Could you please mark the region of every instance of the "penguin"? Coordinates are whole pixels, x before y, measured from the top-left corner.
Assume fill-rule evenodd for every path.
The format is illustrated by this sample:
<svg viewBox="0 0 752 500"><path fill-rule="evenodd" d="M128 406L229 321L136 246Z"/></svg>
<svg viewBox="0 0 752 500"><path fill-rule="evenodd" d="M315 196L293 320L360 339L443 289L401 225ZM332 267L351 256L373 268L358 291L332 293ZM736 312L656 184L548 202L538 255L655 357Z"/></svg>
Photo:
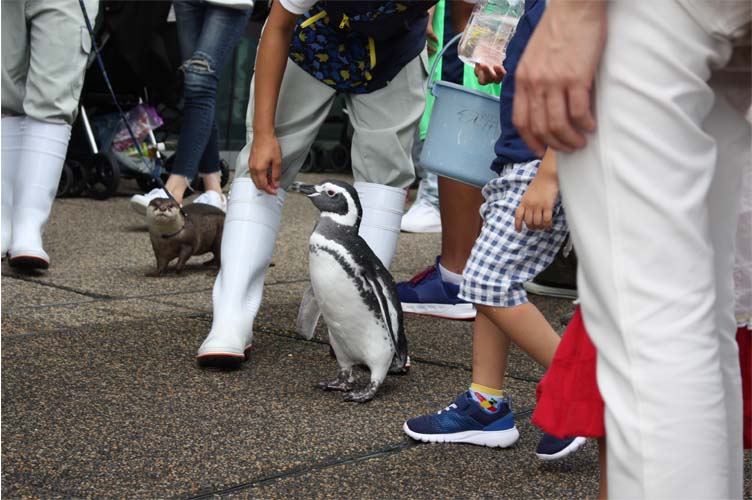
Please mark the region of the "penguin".
<svg viewBox="0 0 752 500"><path fill-rule="evenodd" d="M309 270L313 294L328 327L330 343L339 366L339 371L335 379L322 381L315 386L320 389L344 391L344 401L366 402L372 399L388 373L403 374L409 372L409 359L401 304L393 277L358 232L362 216L362 209L357 192L350 184L337 180L328 180L316 185L293 183L289 190L306 195L322 213L309 239ZM356 365L365 365L370 371L370 383L361 390L353 390L352 368Z"/></svg>

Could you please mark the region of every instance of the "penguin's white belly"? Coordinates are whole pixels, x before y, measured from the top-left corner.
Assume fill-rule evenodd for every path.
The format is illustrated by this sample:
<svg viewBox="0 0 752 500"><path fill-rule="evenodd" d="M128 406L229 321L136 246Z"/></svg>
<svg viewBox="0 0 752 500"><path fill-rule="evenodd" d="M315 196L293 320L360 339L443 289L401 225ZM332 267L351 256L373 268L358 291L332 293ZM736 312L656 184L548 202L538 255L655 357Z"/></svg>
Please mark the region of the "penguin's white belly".
<svg viewBox="0 0 752 500"><path fill-rule="evenodd" d="M318 304L335 343L335 351L341 363L363 363L371 367L390 363L394 353L389 331L374 311L370 309L361 296L357 280L344 269L330 253L320 249L309 253L310 279Z"/></svg>

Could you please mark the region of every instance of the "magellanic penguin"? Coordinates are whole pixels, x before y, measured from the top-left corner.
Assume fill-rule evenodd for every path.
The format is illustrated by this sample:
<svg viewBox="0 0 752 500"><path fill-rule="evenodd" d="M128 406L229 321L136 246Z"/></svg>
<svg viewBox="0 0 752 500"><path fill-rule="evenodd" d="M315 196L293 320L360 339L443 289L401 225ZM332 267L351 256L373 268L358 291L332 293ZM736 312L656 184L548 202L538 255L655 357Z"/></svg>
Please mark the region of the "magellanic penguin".
<svg viewBox="0 0 752 500"><path fill-rule="evenodd" d="M344 181L330 180L317 185L294 183L289 190L305 194L322 213L309 239L309 266L311 283L314 295L329 330L330 342L340 368L337 378L316 384L319 389L345 391L345 401L366 402L372 398L388 373L407 373L409 366L406 338L404 332L403 313L393 278L365 241L358 233L362 215L362 208L355 188ZM370 371L370 383L361 390L353 390L352 368L356 365L366 365Z"/></svg>

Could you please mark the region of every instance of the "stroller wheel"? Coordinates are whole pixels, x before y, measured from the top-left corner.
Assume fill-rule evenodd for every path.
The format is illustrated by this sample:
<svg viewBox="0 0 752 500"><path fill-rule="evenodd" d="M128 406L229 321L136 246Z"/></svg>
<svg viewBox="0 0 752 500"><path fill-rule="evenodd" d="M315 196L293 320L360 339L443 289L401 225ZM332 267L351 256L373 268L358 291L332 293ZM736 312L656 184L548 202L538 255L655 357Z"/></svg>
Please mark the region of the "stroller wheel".
<svg viewBox="0 0 752 500"><path fill-rule="evenodd" d="M147 175L139 175L136 179L139 188L145 192L149 192L154 189L158 187L156 180L152 177Z"/></svg>
<svg viewBox="0 0 752 500"><path fill-rule="evenodd" d="M226 160L222 159L220 161L221 184L222 188L226 186L229 180L230 174L230 169L228 164Z"/></svg>
<svg viewBox="0 0 752 500"><path fill-rule="evenodd" d="M81 195L85 191L88 178L88 174L87 170L81 162L74 160L67 160L66 162L70 167L73 173L73 183L67 195L72 197Z"/></svg>
<svg viewBox="0 0 752 500"><path fill-rule="evenodd" d="M92 155L87 163L88 177L86 185L87 190L92 198L103 200L108 198L116 192L119 184L120 176L120 170L117 161L109 155L101 153Z"/></svg>
<svg viewBox="0 0 752 500"><path fill-rule="evenodd" d="M304 161L303 165L301 167L300 171L304 173L310 172L314 171L315 167L319 163L322 156L321 152L317 146L313 146L310 150Z"/></svg>
<svg viewBox="0 0 752 500"><path fill-rule="evenodd" d="M67 160L62 167L61 175L57 189L56 197L62 197L70 195L71 189L75 183L74 174L72 169Z"/></svg>
<svg viewBox="0 0 752 500"><path fill-rule="evenodd" d="M335 172L346 172L350 166L350 151L344 144L337 144L328 151L328 154L331 165Z"/></svg>

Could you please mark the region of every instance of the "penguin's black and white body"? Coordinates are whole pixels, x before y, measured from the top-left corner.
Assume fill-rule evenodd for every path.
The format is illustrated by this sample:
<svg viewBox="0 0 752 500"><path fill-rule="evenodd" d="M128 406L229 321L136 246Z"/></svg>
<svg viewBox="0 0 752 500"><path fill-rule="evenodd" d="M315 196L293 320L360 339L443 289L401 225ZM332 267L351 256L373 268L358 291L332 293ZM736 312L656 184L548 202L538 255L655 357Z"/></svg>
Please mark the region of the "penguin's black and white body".
<svg viewBox="0 0 752 500"><path fill-rule="evenodd" d="M406 373L409 368L406 338L404 332L403 313L393 278L358 232L362 214L362 209L356 190L346 182L331 180L317 185L295 184L289 189L307 195L322 214L309 239L309 266L311 283L314 295L329 330L330 342L340 368L338 375L334 380L321 382L316 386L323 389L347 391L344 400L362 402L371 400L388 373ZM369 368L371 376L370 383L361 391L352 390L352 367L363 364Z"/></svg>

